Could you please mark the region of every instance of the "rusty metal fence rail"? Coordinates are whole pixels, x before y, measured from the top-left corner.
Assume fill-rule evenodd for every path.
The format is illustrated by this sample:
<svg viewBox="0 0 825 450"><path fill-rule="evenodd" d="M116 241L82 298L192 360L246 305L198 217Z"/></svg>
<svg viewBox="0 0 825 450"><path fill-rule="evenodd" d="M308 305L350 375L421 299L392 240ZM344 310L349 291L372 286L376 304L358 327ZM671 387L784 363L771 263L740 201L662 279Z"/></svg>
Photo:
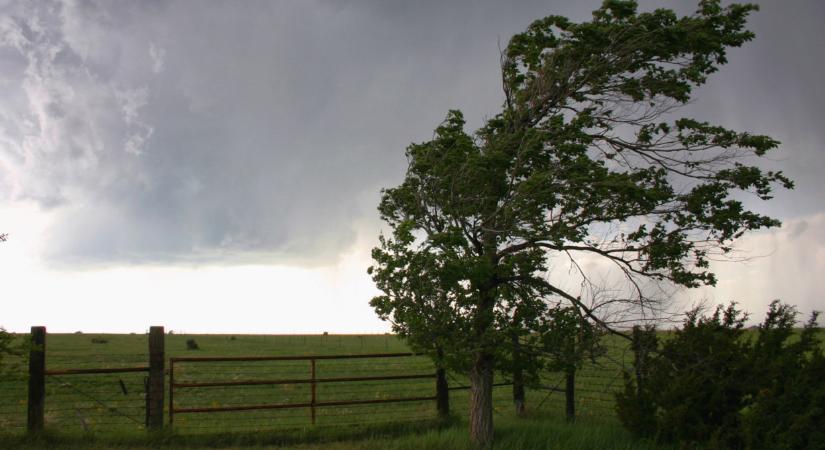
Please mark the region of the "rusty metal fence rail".
<svg viewBox="0 0 825 450"><path fill-rule="evenodd" d="M227 357L181 357L169 359L169 425L174 425L176 415L198 413L220 413L271 410L308 409L309 424L316 425L317 410L324 408L378 405L412 402L435 402L440 405L439 398L448 395L445 380L438 382L439 372L429 363L413 372L410 366L399 367L401 373L386 361L414 358L420 356L413 353L376 353L371 354ZM183 406L179 398L193 391L199 391L200 395L195 395ZM335 386L335 390L327 392L326 398L319 393L319 386ZM414 382L414 387L404 386L400 389L392 389L392 384ZM319 366L326 362L328 375L323 377L319 372ZM248 374L253 365L259 365L251 378ZM213 366L204 371L203 366L208 364ZM250 397L256 401L244 401ZM273 378L273 373L282 377ZM350 364L328 364L345 362ZM360 385L368 388L359 390ZM275 387L281 390L266 389ZM244 393L251 390L251 395ZM232 390L228 395L226 389Z"/></svg>

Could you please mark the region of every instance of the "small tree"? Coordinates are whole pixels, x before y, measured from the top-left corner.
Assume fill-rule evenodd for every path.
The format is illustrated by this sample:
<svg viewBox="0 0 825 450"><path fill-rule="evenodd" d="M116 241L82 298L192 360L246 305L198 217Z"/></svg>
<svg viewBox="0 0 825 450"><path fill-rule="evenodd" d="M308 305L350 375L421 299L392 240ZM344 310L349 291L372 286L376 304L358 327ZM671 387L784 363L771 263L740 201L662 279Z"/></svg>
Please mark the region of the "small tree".
<svg viewBox="0 0 825 450"><path fill-rule="evenodd" d="M615 266L634 288L651 279L688 287L716 283L708 264L711 257L728 255L733 240L749 230L777 226L779 221L750 211L731 196L737 191L749 192L766 201L777 184L789 188L793 184L780 173L766 172L743 163L748 156L762 156L779 144L770 137L729 130L700 120L674 117L675 111L691 99L693 88L702 84L725 62L727 48L740 46L754 37L744 26L753 5L720 6L719 0L701 0L695 14L681 18L667 8L639 14L633 1L606 0L590 22L575 23L556 15L539 20L511 39L502 56L504 108L473 135L464 132L465 121L460 111L450 111L429 141L407 147L409 165L402 185L384 190L378 211L393 231L374 251L370 273L382 293L370 302L381 318L392 321L396 330L414 342L443 339L444 353L455 369L467 371L471 382L470 432L473 442L481 448L492 445L492 390L494 370L511 343L510 332L518 314L517 326L528 327L548 309L541 299L552 298L575 306L597 324L602 322L573 292L546 279L548 262L558 257L575 261L587 255ZM639 288L627 299L643 309L648 301Z"/></svg>
<svg viewBox="0 0 825 450"><path fill-rule="evenodd" d="M22 359L25 355L25 351L29 348L28 343L24 340L18 340L16 336L12 333L7 332L5 328L0 327L0 377L8 377L19 376L18 367L22 361ZM9 235L6 233L0 233L0 242L6 242Z"/></svg>
<svg viewBox="0 0 825 450"><path fill-rule="evenodd" d="M566 416L568 421L575 421L575 378L577 369L588 359L593 360L605 352L599 340L604 331L596 327L575 307L558 306L550 311L540 336L542 341L542 353L549 356L547 367L552 370L562 371L565 376L565 382Z"/></svg>
<svg viewBox="0 0 825 450"><path fill-rule="evenodd" d="M634 355L633 374L627 371L623 372L624 380L624 391L617 394L616 399L617 414L622 424L632 432L639 435L650 436L655 435L656 429L655 417L656 409L653 390L649 381L654 356L658 350L659 343L655 326L644 326L635 325L632 330L631 349Z"/></svg>
<svg viewBox="0 0 825 450"><path fill-rule="evenodd" d="M12 334L7 332L4 328L0 327L0 376L8 376L9 374L14 368L14 364L9 364L8 357L21 356L25 346L20 342L15 343L15 336ZM7 240L8 234L4 233L0 233L0 242L4 242Z"/></svg>
<svg viewBox="0 0 825 450"><path fill-rule="evenodd" d="M15 343L15 336L4 329L0 327L0 376L6 376L8 372L12 370L12 368L7 357L20 355L21 351L21 346Z"/></svg>

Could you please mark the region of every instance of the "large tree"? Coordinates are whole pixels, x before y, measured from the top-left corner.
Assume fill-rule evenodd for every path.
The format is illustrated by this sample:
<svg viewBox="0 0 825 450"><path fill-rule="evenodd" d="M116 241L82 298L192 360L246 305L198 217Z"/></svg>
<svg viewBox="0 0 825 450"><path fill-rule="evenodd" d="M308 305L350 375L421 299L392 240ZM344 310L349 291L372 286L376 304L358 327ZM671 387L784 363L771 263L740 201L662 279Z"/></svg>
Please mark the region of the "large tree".
<svg viewBox="0 0 825 450"><path fill-rule="evenodd" d="M666 8L639 14L634 1L606 0L589 22L575 23L556 15L537 20L524 32L513 37L501 56L504 100L502 111L470 135L461 112L451 110L430 141L408 146L406 153L409 165L402 185L384 190L379 211L392 230L373 251L371 274L382 294L371 301L379 316L392 322L395 330L419 344L437 341L451 367L468 371L471 383L470 431L474 443L482 448L492 444L492 377L504 348L509 350L514 327L528 333L547 310L547 300L570 303L598 324L601 320L575 292L547 278L548 263L557 259L597 258L615 267L633 289L626 297L644 307L644 283L649 280L687 287L716 283L708 261L729 254L733 241L749 230L778 226L778 220L747 210L740 196L749 194L766 201L777 184L791 189L792 183L779 172L767 172L748 164L748 158L762 156L779 145L770 136L734 131L698 119L678 117L677 110L691 100L694 89L726 62L726 51L754 38L744 25L753 5L720 6L719 0L701 0L695 14L681 17Z"/></svg>

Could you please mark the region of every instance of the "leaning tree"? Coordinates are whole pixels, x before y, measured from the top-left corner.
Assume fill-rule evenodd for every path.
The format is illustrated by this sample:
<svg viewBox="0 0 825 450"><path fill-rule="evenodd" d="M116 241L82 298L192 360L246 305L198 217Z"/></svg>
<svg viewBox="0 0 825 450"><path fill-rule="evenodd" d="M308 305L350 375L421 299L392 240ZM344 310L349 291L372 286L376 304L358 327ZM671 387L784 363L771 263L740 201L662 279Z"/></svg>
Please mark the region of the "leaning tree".
<svg viewBox="0 0 825 450"><path fill-rule="evenodd" d="M726 62L726 49L739 46L755 36L745 28L747 17L757 6L734 4L723 8L718 0L701 0L694 15L679 16L667 8L639 14L634 1L606 0L589 22L575 23L556 15L537 20L524 32L513 37L501 55L504 100L502 110L473 134L466 132L462 112L451 110L429 141L407 147L408 168L402 185L384 190L378 211L392 230L373 251L374 264L369 271L382 293L370 302L381 318L391 321L395 330L418 344L436 341L452 368L468 372L471 384L470 428L472 441L481 448L492 444L492 390L494 369L507 370L500 364L502 349L508 348L514 325L527 333L546 310L548 297L576 307L597 324L601 321L576 292L546 277L548 264L556 258L591 258L613 265L637 293L626 298L645 306L644 281L651 280L689 288L716 283L708 262L730 254L733 241L749 230L779 226L778 220L747 210L739 196L750 194L765 201L777 185L790 189L793 183L779 172L764 171L746 161L776 148L779 142L767 136L732 130L697 119L677 116L678 109L692 99L694 89Z"/></svg>

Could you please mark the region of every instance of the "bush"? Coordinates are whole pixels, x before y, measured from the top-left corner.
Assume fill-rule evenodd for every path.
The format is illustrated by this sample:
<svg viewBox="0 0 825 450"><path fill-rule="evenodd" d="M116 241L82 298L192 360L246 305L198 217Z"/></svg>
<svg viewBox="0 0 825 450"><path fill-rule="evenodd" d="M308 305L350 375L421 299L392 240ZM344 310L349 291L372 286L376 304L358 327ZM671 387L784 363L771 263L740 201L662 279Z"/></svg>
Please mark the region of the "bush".
<svg viewBox="0 0 825 450"><path fill-rule="evenodd" d="M10 377L21 369L21 356L25 356L25 353L28 349L25 342L16 338L15 334L7 332L4 328L0 327L0 377Z"/></svg>
<svg viewBox="0 0 825 450"><path fill-rule="evenodd" d="M701 316L697 310L689 313L684 325L660 345L656 342L655 331L634 329L635 374L625 374L625 390L617 396L617 410L624 426L635 433L652 437L659 441L698 445L708 448L790 449L825 448L825 432L821 431L825 412L824 357L815 336L816 314L814 314L797 340L794 331L797 313L794 307L776 301L771 304L765 321L758 327L756 339L749 339L744 330L745 315L732 304L726 308L719 306L711 316ZM641 342L647 340L646 350L654 349L654 354L640 355Z"/></svg>
<svg viewBox="0 0 825 450"><path fill-rule="evenodd" d="M196 341L195 339L188 339L186 342L187 350L199 350L199 346Z"/></svg>
<svg viewBox="0 0 825 450"><path fill-rule="evenodd" d="M655 417L656 407L651 389L648 380L652 363L652 353L658 349L658 340L655 327L644 327L634 326L633 331L631 348L634 354L634 375L624 372L625 390L617 395L617 410L620 420L627 429L636 434L646 436L652 436L656 434L656 422Z"/></svg>
<svg viewBox="0 0 825 450"><path fill-rule="evenodd" d="M677 330L672 338L665 341L657 355L647 362L645 379L627 386L624 393L617 397L617 407L624 425L637 433L652 435L659 441L694 443L713 442L725 448L736 448L741 439L738 435L738 412L742 407L748 383L743 383L750 373L747 366L746 350L747 344L741 339L746 316L732 304L726 308L719 306L711 316L700 316L698 309L689 313L682 329Z"/></svg>
<svg viewBox="0 0 825 450"><path fill-rule="evenodd" d="M792 337L792 324L787 318L796 316L796 310L784 311L785 305L772 306L768 317L777 316L778 325L770 328L760 327L758 339L754 347L755 368L760 371L763 379L755 395L752 406L743 411L744 431L747 447L757 449L825 449L825 368L825 357L819 342L816 338L816 325L817 313L813 314L796 341L787 343Z"/></svg>

